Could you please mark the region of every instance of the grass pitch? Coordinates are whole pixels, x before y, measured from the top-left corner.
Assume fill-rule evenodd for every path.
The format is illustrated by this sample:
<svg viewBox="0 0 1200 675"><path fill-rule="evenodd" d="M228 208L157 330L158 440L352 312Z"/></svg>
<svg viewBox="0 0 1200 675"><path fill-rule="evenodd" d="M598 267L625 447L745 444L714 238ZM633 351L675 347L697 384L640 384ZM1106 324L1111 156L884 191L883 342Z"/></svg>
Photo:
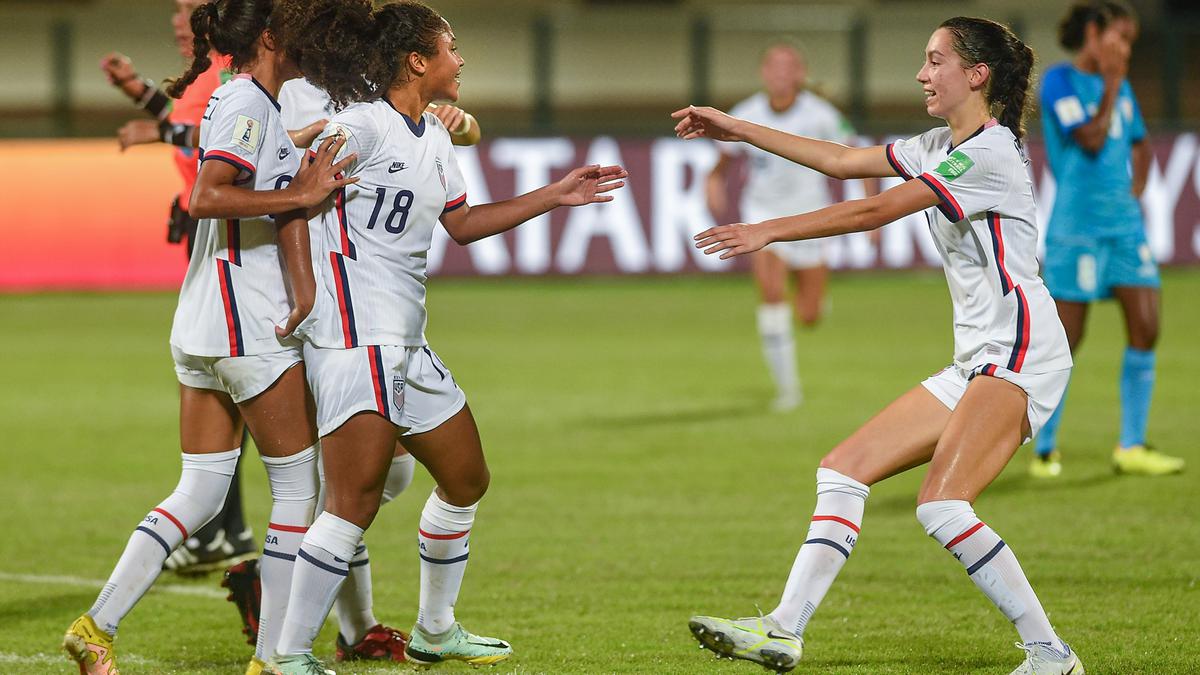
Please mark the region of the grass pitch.
<svg viewBox="0 0 1200 675"><path fill-rule="evenodd" d="M697 649L685 626L690 613L745 615L773 608L812 514L814 469L820 456L886 403L951 360L950 305L941 274L843 276L831 284L832 312L817 331L797 335L807 403L791 415L765 412L772 393L754 331L754 292L746 278L433 281L429 338L469 396L492 467L493 485L480 510L458 616L468 628L512 641L517 656L496 673L762 673L752 664L719 662ZM4 382L0 390L0 427L6 483L0 551L0 673L72 673L57 644L70 621L89 607L135 525L178 479L177 395L166 341L175 300L172 294L0 296ZM1093 673L1200 673L1197 508L1200 424L1197 405L1200 274L1178 270L1164 275L1165 318L1150 436L1162 449L1189 459L1188 474L1158 479L1115 477L1108 464L1118 427L1117 381L1123 338L1118 312L1110 303L1095 308L1077 365L1061 435L1066 474L1056 482L1034 482L1025 476L1028 446L977 503L977 511L1015 550L1055 624ZM873 488L858 549L808 629L803 673L1008 673L1021 659L1012 627L965 578L962 568L923 533L913 514L920 468ZM249 657L233 607L219 598L217 575L189 582L167 574L121 626L118 654L123 673L241 673ZM383 510L369 534L378 617L406 630L414 620L418 588L414 529L432 482L420 471L411 489ZM261 464L249 453L243 485L250 521L262 533L269 499ZM317 643L318 655L332 659L334 629L331 621ZM396 668L355 666L338 673L386 673Z"/></svg>

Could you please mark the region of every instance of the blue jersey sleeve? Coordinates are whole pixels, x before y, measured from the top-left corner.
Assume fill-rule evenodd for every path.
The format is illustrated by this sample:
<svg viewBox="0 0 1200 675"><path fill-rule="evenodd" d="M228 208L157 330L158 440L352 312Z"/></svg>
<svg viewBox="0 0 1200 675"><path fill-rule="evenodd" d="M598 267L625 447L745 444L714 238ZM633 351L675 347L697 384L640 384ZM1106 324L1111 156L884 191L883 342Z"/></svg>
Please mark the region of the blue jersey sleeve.
<svg viewBox="0 0 1200 675"><path fill-rule="evenodd" d="M1046 71L1043 78L1040 94L1041 107L1048 112L1048 116L1061 131L1068 134L1076 128L1088 122L1090 118L1078 94L1071 83L1067 67L1055 67Z"/></svg>
<svg viewBox="0 0 1200 675"><path fill-rule="evenodd" d="M1147 133L1140 106L1129 82L1126 80L1123 84L1124 93L1132 103L1132 112L1129 129L1129 136L1132 143L1137 143L1141 141L1146 137Z"/></svg>

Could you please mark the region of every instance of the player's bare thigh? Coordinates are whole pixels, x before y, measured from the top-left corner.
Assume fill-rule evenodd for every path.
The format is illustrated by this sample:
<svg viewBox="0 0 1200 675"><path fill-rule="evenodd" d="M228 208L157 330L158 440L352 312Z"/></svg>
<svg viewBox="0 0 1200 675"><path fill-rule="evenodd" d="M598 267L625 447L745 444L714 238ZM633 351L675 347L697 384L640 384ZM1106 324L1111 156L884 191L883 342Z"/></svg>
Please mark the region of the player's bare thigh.
<svg viewBox="0 0 1200 675"><path fill-rule="evenodd" d="M180 440L182 452L190 454L204 454L230 451L241 446L243 422L237 406L229 395L222 391L191 387L180 383Z"/></svg>
<svg viewBox="0 0 1200 675"><path fill-rule="evenodd" d="M828 269L824 264L812 267L793 270L796 283L796 294L795 298L796 314L801 324L807 327L815 326L821 319L824 307L824 299L828 276Z"/></svg>
<svg viewBox="0 0 1200 675"><path fill-rule="evenodd" d="M929 461L940 438L951 416L951 411L923 386L918 385L891 403L833 449L821 462L822 467L833 469L865 484L870 485Z"/></svg>
<svg viewBox="0 0 1200 675"><path fill-rule="evenodd" d="M261 393L239 404L238 408L247 425L261 454L270 457L282 457L289 456L316 444L315 406L307 385L303 362L286 369L273 384Z"/></svg>
<svg viewBox="0 0 1200 675"><path fill-rule="evenodd" d="M765 304L778 304L786 301L787 285L787 266L780 257L769 251L763 250L754 253L750 256L751 270L760 294L761 302Z"/></svg>
<svg viewBox="0 0 1200 675"><path fill-rule="evenodd" d="M1028 432L1027 407L1027 394L1017 385L996 377L978 376L972 379L950 418L938 443L918 497L918 503L936 500L961 500L972 502L999 474L1007 464Z"/></svg>
<svg viewBox="0 0 1200 675"><path fill-rule="evenodd" d="M465 406L443 424L427 432L404 437L404 446L429 472L437 483L439 496L448 503L458 506L468 506L479 501L487 491L490 483L490 474L483 451L477 427L469 406Z"/></svg>

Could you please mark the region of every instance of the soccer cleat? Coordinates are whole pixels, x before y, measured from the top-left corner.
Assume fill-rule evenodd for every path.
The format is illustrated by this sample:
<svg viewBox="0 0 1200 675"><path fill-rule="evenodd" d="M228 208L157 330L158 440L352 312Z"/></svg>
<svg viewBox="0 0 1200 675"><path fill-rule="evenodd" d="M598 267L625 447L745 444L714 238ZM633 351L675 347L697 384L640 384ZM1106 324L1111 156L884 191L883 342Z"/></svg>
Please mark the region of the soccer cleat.
<svg viewBox="0 0 1200 675"><path fill-rule="evenodd" d="M474 635L463 628L459 623L440 635L429 635L419 625L415 626L405 651L408 662L418 666L429 666L440 662L453 660L460 661L476 666L496 664L510 657L514 651L508 643L499 639Z"/></svg>
<svg viewBox="0 0 1200 675"><path fill-rule="evenodd" d="M1186 462L1181 458L1169 456L1161 453L1146 445L1136 445L1128 448L1118 448L1114 450L1113 457L1114 470L1118 473L1156 476L1182 472Z"/></svg>
<svg viewBox="0 0 1200 675"><path fill-rule="evenodd" d="M1029 466L1029 472L1032 477L1041 479L1056 478L1060 476L1062 471L1061 454L1056 450L1046 455L1035 454Z"/></svg>
<svg viewBox="0 0 1200 675"><path fill-rule="evenodd" d="M1066 643L1061 643L1062 650L1055 649L1047 643L1035 643L1026 645L1016 642L1016 646L1026 653L1026 660L1009 675L1085 675L1084 666L1077 656Z"/></svg>
<svg viewBox="0 0 1200 675"><path fill-rule="evenodd" d="M791 411L801 406L803 402L803 395L798 391L794 392L780 393L771 401L770 408L772 412L782 413Z"/></svg>
<svg viewBox="0 0 1200 675"><path fill-rule="evenodd" d="M85 614L74 621L64 636L62 646L79 666L80 675L120 675L116 664L112 637L97 627L92 618Z"/></svg>
<svg viewBox="0 0 1200 675"><path fill-rule="evenodd" d="M194 537L189 538L173 551L163 563L163 569L185 576L206 574L257 557L252 531L246 530L232 540L227 539L224 530L218 530L211 542L205 543Z"/></svg>
<svg viewBox="0 0 1200 675"><path fill-rule="evenodd" d="M270 675L337 675L334 671L326 669L320 660L311 654L283 655L277 655L265 665L263 672Z"/></svg>
<svg viewBox="0 0 1200 675"><path fill-rule="evenodd" d="M368 630L362 639L354 645L348 644L340 633L337 635L335 659L336 662L363 660L406 661L405 649L409 642L409 635L397 629L378 624Z"/></svg>
<svg viewBox="0 0 1200 675"><path fill-rule="evenodd" d="M702 647L710 650L721 656L752 661L778 673L788 673L797 666L803 653L803 639L784 629L769 616L732 619L704 616L694 616L689 622L689 628Z"/></svg>
<svg viewBox="0 0 1200 675"><path fill-rule="evenodd" d="M245 671L245 675L263 675L265 669L267 664L256 657L253 656Z"/></svg>
<svg viewBox="0 0 1200 675"><path fill-rule="evenodd" d="M261 598L261 582L258 567L259 559L251 559L237 564L227 569L221 582L221 586L229 590L226 600L235 604L243 625L242 631L251 647L256 645L259 625Z"/></svg>

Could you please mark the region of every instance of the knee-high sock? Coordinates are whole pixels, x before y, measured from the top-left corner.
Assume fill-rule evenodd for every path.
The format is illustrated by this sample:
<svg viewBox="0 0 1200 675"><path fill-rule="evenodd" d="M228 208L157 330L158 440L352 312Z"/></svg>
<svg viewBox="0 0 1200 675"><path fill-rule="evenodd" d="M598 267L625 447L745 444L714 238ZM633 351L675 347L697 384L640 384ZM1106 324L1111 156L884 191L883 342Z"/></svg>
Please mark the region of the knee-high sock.
<svg viewBox="0 0 1200 675"><path fill-rule="evenodd" d="M255 655L265 661L274 655L289 599L296 557L303 538L313 520L318 484L316 471L317 445L290 456L278 458L262 456L270 484L273 503L260 565L261 588L260 621Z"/></svg>
<svg viewBox="0 0 1200 675"><path fill-rule="evenodd" d="M1069 383L1055 409L1045 423L1035 439L1035 451L1037 455L1044 457L1048 455L1056 449L1058 431L1069 390Z"/></svg>
<svg viewBox="0 0 1200 675"><path fill-rule="evenodd" d="M313 641L318 633L348 572L349 562L363 534L363 529L328 512L319 515L304 537L298 552L286 614L276 649L277 654L289 655L311 653Z"/></svg>
<svg viewBox="0 0 1200 675"><path fill-rule="evenodd" d="M817 501L807 538L796 557L779 604L770 614L780 625L801 637L808 622L848 558L857 541L869 487L832 469L820 468L817 472Z"/></svg>
<svg viewBox="0 0 1200 675"><path fill-rule="evenodd" d="M757 323L764 356L773 379L781 396L795 396L799 394L799 380L797 372L792 314L792 308L787 303L761 304L757 311Z"/></svg>
<svg viewBox="0 0 1200 675"><path fill-rule="evenodd" d="M1121 403L1121 420L1120 447L1125 448L1137 445L1144 445L1147 422L1155 380L1156 357L1153 350L1148 351L1127 347L1124 354L1120 383Z"/></svg>
<svg viewBox="0 0 1200 675"><path fill-rule="evenodd" d="M469 555L469 532L472 526L478 503L465 507L454 506L442 500L434 490L427 501L421 515L419 531L419 550L421 575L418 626L430 634L440 634L451 628L455 622L454 610Z"/></svg>
<svg viewBox="0 0 1200 675"><path fill-rule="evenodd" d="M1042 643L1060 649L1061 645L1038 599L1012 551L994 531L979 520L968 502L959 500L941 500L923 503L917 507L917 517L929 535L945 547L966 569L968 575L977 586L1015 626L1025 644Z"/></svg>
<svg viewBox="0 0 1200 675"><path fill-rule="evenodd" d="M188 537L188 533L202 526L218 513L224 500L240 452L240 448L225 452L202 454L183 453L181 477L176 489L147 515L131 536L117 564L89 613L100 629L115 635L119 623L150 587L160 574L163 563L172 550Z"/></svg>
<svg viewBox="0 0 1200 675"><path fill-rule="evenodd" d="M373 613L372 581L369 555L365 541L361 541L350 561L349 574L339 592L334 605L334 609L338 622L340 635L350 645L357 644L370 629L380 623ZM404 491L412 481L416 461L411 455L405 454L393 459L385 484L381 505L386 504Z"/></svg>
<svg viewBox="0 0 1200 675"><path fill-rule="evenodd" d="M245 525L242 507L240 484L241 472L240 455L229 488L219 513L206 524L190 533L190 538L198 540L203 546L222 541L236 542L240 535L249 530ZM242 448L248 447L249 435L248 428L244 428L242 436Z"/></svg>

